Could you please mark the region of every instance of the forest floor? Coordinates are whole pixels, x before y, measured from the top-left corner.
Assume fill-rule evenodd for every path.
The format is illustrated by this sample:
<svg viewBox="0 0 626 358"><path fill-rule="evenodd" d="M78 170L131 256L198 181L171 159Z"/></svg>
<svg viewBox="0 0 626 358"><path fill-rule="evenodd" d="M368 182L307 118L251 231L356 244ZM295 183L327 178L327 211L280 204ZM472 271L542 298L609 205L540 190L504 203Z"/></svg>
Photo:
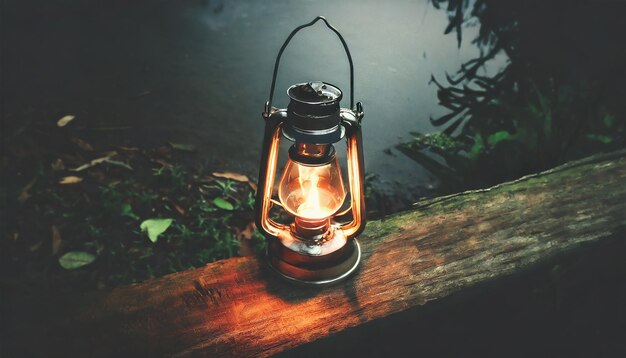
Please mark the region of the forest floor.
<svg viewBox="0 0 626 358"><path fill-rule="evenodd" d="M64 289L84 289L103 288L135 282L203 265L209 262L237 255L248 255L263 247L264 240L254 227L254 197L256 189L255 181L240 173L211 171L196 160L195 147L184 143L165 142L159 147L133 146L123 141L100 143L97 130L87 135L78 118L67 114L54 122L34 122L26 124L7 136L2 158L3 174L2 194L4 216L1 250L2 282L6 284L49 286Z"/></svg>

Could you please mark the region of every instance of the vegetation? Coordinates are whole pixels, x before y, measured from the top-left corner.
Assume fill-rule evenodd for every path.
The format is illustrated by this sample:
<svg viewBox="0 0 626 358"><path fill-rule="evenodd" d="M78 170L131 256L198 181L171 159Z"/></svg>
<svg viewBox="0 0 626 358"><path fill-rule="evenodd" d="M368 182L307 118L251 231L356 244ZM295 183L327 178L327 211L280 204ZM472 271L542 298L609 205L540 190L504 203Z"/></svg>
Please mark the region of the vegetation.
<svg viewBox="0 0 626 358"><path fill-rule="evenodd" d="M469 61L453 76L447 76L447 85L433 77L432 82L437 86L440 103L450 112L430 122L443 128L441 132L428 134L414 133L414 140L397 146L401 151L435 173L442 179L444 192L488 185L552 167L563 162L596 152L612 150L626 146L626 108L624 87L626 54L619 35L624 32L624 23L611 3L573 3L564 1L532 2L481 0L470 2L463 0L432 0L437 9L445 5L450 18L445 33L455 32L460 47L464 26L480 26L479 33L473 41L482 50L479 57ZM503 55L508 58L507 64L495 76L486 76L482 70L494 57Z"/></svg>
<svg viewBox="0 0 626 358"><path fill-rule="evenodd" d="M100 151L85 140L74 137L78 132L68 128L49 129L54 137L71 138L62 151L55 151L52 142L44 148L36 143L46 143L45 132L33 129L17 140L5 158L6 169L11 168L16 177L8 180L8 188L2 193L9 209L3 216L8 218L4 228L5 236L1 246L3 280L22 284L55 285L61 282L69 283L65 288L81 288L106 287L138 281L203 265L209 262L252 251L264 245L263 237L253 228L254 184L244 175L226 172L204 173L204 169L184 164L184 157L192 156L192 147L174 143L153 149L119 146L113 151ZM66 137L58 132L71 133Z"/></svg>

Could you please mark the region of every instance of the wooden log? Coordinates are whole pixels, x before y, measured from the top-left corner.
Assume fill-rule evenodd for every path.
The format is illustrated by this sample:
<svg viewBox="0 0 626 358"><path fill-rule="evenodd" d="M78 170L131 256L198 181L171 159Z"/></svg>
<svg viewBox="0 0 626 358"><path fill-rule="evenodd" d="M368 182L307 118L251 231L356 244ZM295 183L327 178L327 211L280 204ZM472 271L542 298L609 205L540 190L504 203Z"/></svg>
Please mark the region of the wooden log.
<svg viewBox="0 0 626 358"><path fill-rule="evenodd" d="M588 243L624 235L626 224L626 150L589 158L484 190L471 191L420 202L411 209L370 223L359 240L363 250L363 265L354 277L336 286L320 289L308 289L295 287L274 277L265 266L262 258L250 257L234 258L209 264L204 267L113 290L107 293L95 293L73 300L73 309L60 324L45 331L52 344L40 347L57 355L127 356L268 356L326 337L340 331L422 306L485 282L502 278L559 256Z"/></svg>

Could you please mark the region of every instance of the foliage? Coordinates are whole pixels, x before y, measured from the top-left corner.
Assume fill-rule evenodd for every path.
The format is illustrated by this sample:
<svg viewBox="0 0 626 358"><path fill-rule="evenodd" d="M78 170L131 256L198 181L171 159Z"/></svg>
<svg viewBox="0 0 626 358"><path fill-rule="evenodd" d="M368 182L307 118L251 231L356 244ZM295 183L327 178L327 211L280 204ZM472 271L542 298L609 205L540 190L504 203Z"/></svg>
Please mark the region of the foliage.
<svg viewBox="0 0 626 358"><path fill-rule="evenodd" d="M234 210L234 206L231 203L224 199L220 197L218 197L213 200L213 202L217 208L221 208L219 209L230 211Z"/></svg>
<svg viewBox="0 0 626 358"><path fill-rule="evenodd" d="M159 236L163 233L169 228L173 221L173 219L150 219L146 220L141 223L140 228L142 232L146 232L149 238L153 243L157 242ZM126 204L127 207L130 207L130 204Z"/></svg>
<svg viewBox="0 0 626 358"><path fill-rule="evenodd" d="M480 26L478 36L473 41L481 50L480 56L465 63L455 76L447 76L448 86L433 77L431 81L437 86L440 104L451 112L430 121L436 126L444 127L440 133L427 135L416 133L412 141L399 145L400 150L442 178L444 191L483 186L554 166L560 163L596 152L612 150L626 146L626 105L622 99L626 94L623 88L625 54L618 39L607 35L624 29L618 14L610 7L559 1L546 3L484 0L472 2L461 0L432 0L438 9L446 3L450 21L445 33L455 31L460 45L464 26ZM480 70L499 54L508 57L508 63L494 76L486 76ZM560 26L553 26L558 17ZM577 41L562 41L573 37ZM580 22L581 15L588 21Z"/></svg>
<svg viewBox="0 0 626 358"><path fill-rule="evenodd" d="M3 280L11 279L35 285L69 282L72 288L108 287L142 280L203 265L209 262L264 248L264 239L254 227L254 185L244 175L236 173L219 173L239 179L236 181L204 173L204 169L185 164L184 157L190 155L186 145L166 146L150 149L120 146L102 156L97 154L97 147L81 139L79 149L63 144L59 150L50 149L53 145L37 138L39 130L28 133L32 138L26 137L16 140L5 158L5 164L12 164L13 172L25 174L10 179L1 192L13 210L3 213L8 219L3 225L4 239L0 250L2 257ZM61 143L67 140L63 135L55 135L55 140ZM60 180L68 177L75 177L81 180ZM72 131L69 126L57 131Z"/></svg>
<svg viewBox="0 0 626 358"><path fill-rule="evenodd" d="M60 266L64 268L69 270L79 268L89 264L93 262L96 257L92 254L86 252L76 251L69 251L63 255L59 258L59 262Z"/></svg>

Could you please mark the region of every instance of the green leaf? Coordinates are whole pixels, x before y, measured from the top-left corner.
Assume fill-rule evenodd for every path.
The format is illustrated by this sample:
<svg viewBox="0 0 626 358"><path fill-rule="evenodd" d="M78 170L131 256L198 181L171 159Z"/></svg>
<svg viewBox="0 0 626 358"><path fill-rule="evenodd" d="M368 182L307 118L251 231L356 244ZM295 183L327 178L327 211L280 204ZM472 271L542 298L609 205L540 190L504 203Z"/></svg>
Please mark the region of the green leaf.
<svg viewBox="0 0 626 358"><path fill-rule="evenodd" d="M139 217L133 212L131 204L127 203L123 203L120 209L120 214L123 216L128 217L135 220L139 220Z"/></svg>
<svg viewBox="0 0 626 358"><path fill-rule="evenodd" d="M170 142L169 144L171 145L173 149L184 151L195 151L195 146L191 144L187 144L175 143Z"/></svg>
<svg viewBox="0 0 626 358"><path fill-rule="evenodd" d="M221 209L230 211L234 210L234 206L229 202L222 198L218 197L213 200L213 202L217 207Z"/></svg>
<svg viewBox="0 0 626 358"><path fill-rule="evenodd" d="M587 134L587 138L588 138L595 141L600 142L604 144L609 144L613 142L613 138L610 137L605 135L597 134Z"/></svg>
<svg viewBox="0 0 626 358"><path fill-rule="evenodd" d="M500 141L510 139L511 136L509 132L505 131L500 131L490 135L488 138L488 143L493 146L500 142Z"/></svg>
<svg viewBox="0 0 626 358"><path fill-rule="evenodd" d="M61 267L68 270L76 269L90 264L95 260L96 256L86 252L78 251L70 251L61 256L58 260Z"/></svg>
<svg viewBox="0 0 626 358"><path fill-rule="evenodd" d="M200 210L206 213L211 212L215 212L217 209L213 206L208 205L208 203L203 203L198 206Z"/></svg>
<svg viewBox="0 0 626 358"><path fill-rule="evenodd" d="M469 158L473 160L477 159L484 147L483 140L482 136L479 133L474 136L474 143L470 150L468 154Z"/></svg>
<svg viewBox="0 0 626 358"><path fill-rule="evenodd" d="M166 231L172 223L173 219L168 218L164 219L150 219L146 220L141 223L140 228L142 232L146 232L150 240L154 243L157 241L159 235Z"/></svg>

